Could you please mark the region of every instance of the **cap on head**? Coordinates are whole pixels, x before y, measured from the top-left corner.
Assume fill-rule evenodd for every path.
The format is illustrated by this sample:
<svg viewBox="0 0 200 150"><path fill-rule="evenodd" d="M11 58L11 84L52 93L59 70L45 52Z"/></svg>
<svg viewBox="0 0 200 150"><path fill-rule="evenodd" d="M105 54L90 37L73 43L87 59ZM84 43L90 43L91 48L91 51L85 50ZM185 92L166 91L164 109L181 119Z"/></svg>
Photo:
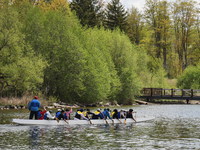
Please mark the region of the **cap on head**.
<svg viewBox="0 0 200 150"><path fill-rule="evenodd" d="M97 110L98 111L100 111L99 107Z"/></svg>
<svg viewBox="0 0 200 150"><path fill-rule="evenodd" d="M66 111L69 111L69 109L66 109Z"/></svg>
<svg viewBox="0 0 200 150"><path fill-rule="evenodd" d="M82 113L84 111L82 107L80 110Z"/></svg>
<svg viewBox="0 0 200 150"><path fill-rule="evenodd" d="M33 97L36 99L38 99L38 96Z"/></svg>
<svg viewBox="0 0 200 150"><path fill-rule="evenodd" d="M59 111L61 111L61 109L56 110Z"/></svg>
<svg viewBox="0 0 200 150"><path fill-rule="evenodd" d="M52 113L52 110L49 110L50 113Z"/></svg>
<svg viewBox="0 0 200 150"><path fill-rule="evenodd" d="M61 113L64 113L66 111L62 110Z"/></svg>

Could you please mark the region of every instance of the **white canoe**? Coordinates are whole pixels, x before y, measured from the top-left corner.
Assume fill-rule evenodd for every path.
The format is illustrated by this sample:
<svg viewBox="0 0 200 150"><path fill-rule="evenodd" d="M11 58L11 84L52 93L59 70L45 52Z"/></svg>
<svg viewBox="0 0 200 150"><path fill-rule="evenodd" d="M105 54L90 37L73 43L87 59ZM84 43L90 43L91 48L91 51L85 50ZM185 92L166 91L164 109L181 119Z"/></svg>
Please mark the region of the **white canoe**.
<svg viewBox="0 0 200 150"><path fill-rule="evenodd" d="M94 124L111 124L113 123L112 120L108 119L106 121L102 119L95 119L90 121L84 120L68 120L68 122L67 124L64 120L60 120L59 123L55 120L38 120L22 119L13 119L12 122L16 124L23 125L68 125L66 124L72 125L76 125L91 124L91 123ZM147 121L154 119L154 118L150 117L152 118L139 118L137 119L137 123ZM134 123L136 122L132 119L128 119L130 118L126 119L126 122L129 123ZM117 124L121 122L118 119L113 119L114 123ZM121 119L122 124L123 123L125 122L125 119Z"/></svg>

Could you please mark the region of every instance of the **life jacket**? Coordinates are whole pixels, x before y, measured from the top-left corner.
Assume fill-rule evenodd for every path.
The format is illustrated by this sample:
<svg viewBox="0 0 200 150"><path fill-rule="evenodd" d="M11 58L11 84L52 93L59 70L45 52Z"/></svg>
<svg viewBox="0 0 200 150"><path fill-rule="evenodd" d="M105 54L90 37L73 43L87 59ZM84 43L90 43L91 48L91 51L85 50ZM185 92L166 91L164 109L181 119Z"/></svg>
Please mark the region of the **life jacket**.
<svg viewBox="0 0 200 150"><path fill-rule="evenodd" d="M46 120L47 118L47 113L45 113L43 119Z"/></svg>
<svg viewBox="0 0 200 150"><path fill-rule="evenodd" d="M111 117L113 117L113 114L116 112L112 111L111 113Z"/></svg>
<svg viewBox="0 0 200 150"><path fill-rule="evenodd" d="M87 111L86 111L83 113L86 118L87 116Z"/></svg>
<svg viewBox="0 0 200 150"><path fill-rule="evenodd" d="M83 112L79 111L78 111L75 116L75 118L80 119L81 119L81 114L83 114Z"/></svg>
<svg viewBox="0 0 200 150"><path fill-rule="evenodd" d="M92 119L98 119L99 117L100 112L99 111L95 111L92 117Z"/></svg>
<svg viewBox="0 0 200 150"><path fill-rule="evenodd" d="M126 118L133 118L132 114L133 113L128 111L127 114Z"/></svg>
<svg viewBox="0 0 200 150"><path fill-rule="evenodd" d="M56 118L58 118L58 116L62 113L60 111L56 113Z"/></svg>
<svg viewBox="0 0 200 150"><path fill-rule="evenodd" d="M39 110L38 112L38 118L41 118L42 116Z"/></svg>
<svg viewBox="0 0 200 150"><path fill-rule="evenodd" d="M117 116L118 114L118 118L120 118L120 112L118 112Z"/></svg>

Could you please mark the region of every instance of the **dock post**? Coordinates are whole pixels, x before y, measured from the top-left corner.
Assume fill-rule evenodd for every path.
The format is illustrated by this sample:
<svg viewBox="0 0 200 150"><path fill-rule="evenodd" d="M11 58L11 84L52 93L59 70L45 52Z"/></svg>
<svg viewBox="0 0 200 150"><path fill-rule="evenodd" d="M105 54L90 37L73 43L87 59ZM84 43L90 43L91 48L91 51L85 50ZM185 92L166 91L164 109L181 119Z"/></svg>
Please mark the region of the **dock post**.
<svg viewBox="0 0 200 150"><path fill-rule="evenodd" d="M186 99L188 105L189 102L189 99Z"/></svg>
<svg viewBox="0 0 200 150"><path fill-rule="evenodd" d="M147 98L147 102L149 102L149 98Z"/></svg>

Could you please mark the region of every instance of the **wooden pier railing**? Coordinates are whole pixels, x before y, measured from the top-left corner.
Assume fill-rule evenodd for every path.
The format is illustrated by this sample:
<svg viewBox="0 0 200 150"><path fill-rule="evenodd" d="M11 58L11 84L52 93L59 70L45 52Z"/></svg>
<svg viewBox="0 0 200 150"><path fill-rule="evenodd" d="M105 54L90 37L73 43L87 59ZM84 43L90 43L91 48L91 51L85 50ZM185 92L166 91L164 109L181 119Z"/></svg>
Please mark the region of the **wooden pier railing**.
<svg viewBox="0 0 200 150"><path fill-rule="evenodd" d="M187 102L190 100L200 100L200 90L194 89L171 89L155 88L144 88L141 90L141 94L140 98L147 98L147 102L150 99L174 99L183 100L183 99L187 100Z"/></svg>

